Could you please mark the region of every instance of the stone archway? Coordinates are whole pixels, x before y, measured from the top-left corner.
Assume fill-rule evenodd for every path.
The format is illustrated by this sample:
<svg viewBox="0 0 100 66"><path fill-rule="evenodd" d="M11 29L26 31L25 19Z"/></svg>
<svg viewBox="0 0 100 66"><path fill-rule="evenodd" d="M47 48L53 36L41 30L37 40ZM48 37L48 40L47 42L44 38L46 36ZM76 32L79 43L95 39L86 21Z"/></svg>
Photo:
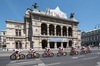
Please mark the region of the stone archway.
<svg viewBox="0 0 100 66"><path fill-rule="evenodd" d="M44 48L47 47L47 40L42 40L42 49L46 49Z"/></svg>
<svg viewBox="0 0 100 66"><path fill-rule="evenodd" d="M49 35L54 35L54 25L50 24L49 27Z"/></svg>
<svg viewBox="0 0 100 66"><path fill-rule="evenodd" d="M63 47L66 48L67 46L67 42L63 42Z"/></svg>
<svg viewBox="0 0 100 66"><path fill-rule="evenodd" d="M72 47L72 40L69 40L69 47Z"/></svg>
<svg viewBox="0 0 100 66"><path fill-rule="evenodd" d="M63 25L62 32L63 36L67 36L67 28L64 26Z"/></svg>
<svg viewBox="0 0 100 66"><path fill-rule="evenodd" d="M44 23L42 23L41 26L41 34L43 35L47 35L47 25Z"/></svg>
<svg viewBox="0 0 100 66"><path fill-rule="evenodd" d="M71 32L73 32L71 27L69 27L68 30L68 36L72 36L73 33Z"/></svg>
<svg viewBox="0 0 100 66"><path fill-rule="evenodd" d="M61 36L61 28L58 24L56 27L56 34L57 36Z"/></svg>

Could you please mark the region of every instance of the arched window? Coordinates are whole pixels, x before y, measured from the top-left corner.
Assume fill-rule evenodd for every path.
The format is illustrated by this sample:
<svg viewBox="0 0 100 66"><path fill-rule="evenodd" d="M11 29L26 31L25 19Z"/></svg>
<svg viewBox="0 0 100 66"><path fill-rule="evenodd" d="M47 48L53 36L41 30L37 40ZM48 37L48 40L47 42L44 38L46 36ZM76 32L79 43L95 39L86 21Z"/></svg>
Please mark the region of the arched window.
<svg viewBox="0 0 100 66"><path fill-rule="evenodd" d="M57 36L61 36L61 28L58 24L56 27L56 34Z"/></svg>
<svg viewBox="0 0 100 66"><path fill-rule="evenodd" d="M42 23L41 26L41 34L43 35L47 35L47 25L44 23Z"/></svg>
<svg viewBox="0 0 100 66"><path fill-rule="evenodd" d="M54 35L54 25L50 24L49 27L49 35Z"/></svg>
<svg viewBox="0 0 100 66"><path fill-rule="evenodd" d="M62 31L63 36L67 36L67 29L64 25Z"/></svg>
<svg viewBox="0 0 100 66"><path fill-rule="evenodd" d="M72 28L70 26L68 29L68 36L72 36Z"/></svg>

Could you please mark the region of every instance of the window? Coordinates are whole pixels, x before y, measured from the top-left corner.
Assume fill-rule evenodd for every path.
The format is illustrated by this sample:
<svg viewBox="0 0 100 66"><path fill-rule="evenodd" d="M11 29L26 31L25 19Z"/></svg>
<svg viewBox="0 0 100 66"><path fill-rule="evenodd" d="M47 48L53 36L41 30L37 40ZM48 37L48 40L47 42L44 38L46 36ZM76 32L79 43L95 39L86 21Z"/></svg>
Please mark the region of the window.
<svg viewBox="0 0 100 66"><path fill-rule="evenodd" d="M16 32L16 36L21 36L21 30L20 29L16 29L15 32Z"/></svg>
<svg viewBox="0 0 100 66"><path fill-rule="evenodd" d="M3 35L5 35L5 32L3 32Z"/></svg>

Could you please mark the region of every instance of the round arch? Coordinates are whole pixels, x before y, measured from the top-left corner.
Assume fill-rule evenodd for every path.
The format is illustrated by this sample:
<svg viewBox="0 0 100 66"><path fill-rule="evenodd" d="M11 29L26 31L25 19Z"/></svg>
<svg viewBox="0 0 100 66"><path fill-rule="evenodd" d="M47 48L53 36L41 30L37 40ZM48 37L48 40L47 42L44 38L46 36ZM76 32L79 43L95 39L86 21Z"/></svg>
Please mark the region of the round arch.
<svg viewBox="0 0 100 66"><path fill-rule="evenodd" d="M58 24L56 27L56 34L57 36L61 36L61 28Z"/></svg>
<svg viewBox="0 0 100 66"><path fill-rule="evenodd" d="M69 47L72 47L72 42L73 44L72 40L69 40Z"/></svg>
<svg viewBox="0 0 100 66"><path fill-rule="evenodd" d="M41 26L41 34L43 35L47 35L47 25L44 23L42 23Z"/></svg>
<svg viewBox="0 0 100 66"><path fill-rule="evenodd" d="M63 25L62 32L63 36L67 36L67 28L64 26Z"/></svg>
<svg viewBox="0 0 100 66"><path fill-rule="evenodd" d="M49 35L54 35L54 25L50 24L49 27Z"/></svg>
<svg viewBox="0 0 100 66"><path fill-rule="evenodd" d="M70 26L68 29L68 36L72 36L72 28Z"/></svg>
<svg viewBox="0 0 100 66"><path fill-rule="evenodd" d="M44 48L47 47L47 40L42 40L42 49L46 49Z"/></svg>

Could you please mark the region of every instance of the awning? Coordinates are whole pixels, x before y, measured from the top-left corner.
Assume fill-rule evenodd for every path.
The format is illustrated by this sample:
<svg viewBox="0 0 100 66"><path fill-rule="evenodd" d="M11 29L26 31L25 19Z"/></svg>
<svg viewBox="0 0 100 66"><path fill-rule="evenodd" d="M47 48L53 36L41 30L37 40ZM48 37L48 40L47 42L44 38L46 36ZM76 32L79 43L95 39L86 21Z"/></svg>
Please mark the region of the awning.
<svg viewBox="0 0 100 66"><path fill-rule="evenodd" d="M49 42L68 42L68 38L49 38Z"/></svg>

